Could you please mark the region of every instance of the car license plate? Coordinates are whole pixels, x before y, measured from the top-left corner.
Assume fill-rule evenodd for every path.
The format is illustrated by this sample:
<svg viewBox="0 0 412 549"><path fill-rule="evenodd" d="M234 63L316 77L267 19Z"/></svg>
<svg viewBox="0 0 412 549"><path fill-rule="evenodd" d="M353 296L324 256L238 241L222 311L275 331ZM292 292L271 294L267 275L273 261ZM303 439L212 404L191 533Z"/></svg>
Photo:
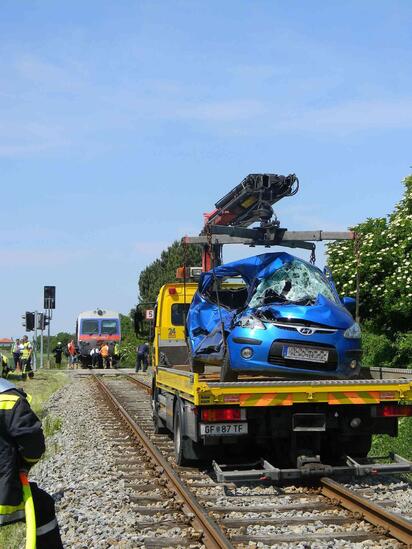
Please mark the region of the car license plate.
<svg viewBox="0 0 412 549"><path fill-rule="evenodd" d="M245 421L241 423L200 423L200 434L203 436L218 436L237 435L248 434L248 425Z"/></svg>
<svg viewBox="0 0 412 549"><path fill-rule="evenodd" d="M307 362L327 363L329 355L329 351L314 348L293 346L284 346L282 354L284 358L294 360L309 361Z"/></svg>

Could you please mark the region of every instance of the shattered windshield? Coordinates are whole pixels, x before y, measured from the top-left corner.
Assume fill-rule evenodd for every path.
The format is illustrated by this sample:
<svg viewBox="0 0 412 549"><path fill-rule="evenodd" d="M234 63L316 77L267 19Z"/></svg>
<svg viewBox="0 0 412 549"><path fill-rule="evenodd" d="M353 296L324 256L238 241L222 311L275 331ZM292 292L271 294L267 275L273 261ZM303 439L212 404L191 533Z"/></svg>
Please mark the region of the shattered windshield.
<svg viewBox="0 0 412 549"><path fill-rule="evenodd" d="M319 270L305 263L298 260L293 260L285 264L259 283L249 304L249 307L259 307L271 303L293 303L303 305L312 305L320 294L335 303L338 303L337 298Z"/></svg>

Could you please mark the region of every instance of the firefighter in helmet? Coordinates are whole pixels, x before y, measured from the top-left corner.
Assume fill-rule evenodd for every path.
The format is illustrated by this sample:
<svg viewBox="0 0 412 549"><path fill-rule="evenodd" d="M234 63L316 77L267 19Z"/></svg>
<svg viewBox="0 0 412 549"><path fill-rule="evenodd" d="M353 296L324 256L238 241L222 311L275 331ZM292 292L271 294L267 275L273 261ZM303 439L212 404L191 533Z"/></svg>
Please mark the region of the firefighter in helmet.
<svg viewBox="0 0 412 549"><path fill-rule="evenodd" d="M28 471L32 465L36 463L45 451L45 441L40 421L32 410L27 400L27 395L7 380L0 378L0 526L25 519L22 485L19 476L19 471ZM36 549L63 549L56 517L53 498L34 483L30 483L36 518Z"/></svg>

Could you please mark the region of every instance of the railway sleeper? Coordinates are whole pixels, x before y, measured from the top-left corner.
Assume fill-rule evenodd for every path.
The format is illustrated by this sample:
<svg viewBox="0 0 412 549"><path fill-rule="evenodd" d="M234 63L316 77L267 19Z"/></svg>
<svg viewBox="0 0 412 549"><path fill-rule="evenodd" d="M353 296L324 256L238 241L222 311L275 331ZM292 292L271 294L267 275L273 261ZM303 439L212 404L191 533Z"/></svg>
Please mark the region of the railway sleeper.
<svg viewBox="0 0 412 549"><path fill-rule="evenodd" d="M321 541L344 540L351 542L372 541L379 541L383 539L383 536L369 531L363 532L338 532L311 534L312 533L302 532L302 534L285 534L273 536L261 535L263 536L253 535L236 535L230 536L230 541L234 544L240 544L261 543L265 545L276 545L282 543L291 543L304 541L309 542Z"/></svg>

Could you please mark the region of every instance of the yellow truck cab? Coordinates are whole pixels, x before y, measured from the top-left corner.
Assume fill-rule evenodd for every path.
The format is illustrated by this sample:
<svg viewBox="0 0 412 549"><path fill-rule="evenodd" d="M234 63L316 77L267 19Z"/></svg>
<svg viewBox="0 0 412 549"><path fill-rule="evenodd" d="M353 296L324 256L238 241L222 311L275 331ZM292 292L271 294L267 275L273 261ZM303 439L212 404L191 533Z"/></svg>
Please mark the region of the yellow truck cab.
<svg viewBox="0 0 412 549"><path fill-rule="evenodd" d="M197 288L197 283L191 282L185 283L178 282L165 284L160 290L155 308L154 354L155 358L155 365L169 366L188 364L188 352L185 339L185 322L186 314Z"/></svg>

